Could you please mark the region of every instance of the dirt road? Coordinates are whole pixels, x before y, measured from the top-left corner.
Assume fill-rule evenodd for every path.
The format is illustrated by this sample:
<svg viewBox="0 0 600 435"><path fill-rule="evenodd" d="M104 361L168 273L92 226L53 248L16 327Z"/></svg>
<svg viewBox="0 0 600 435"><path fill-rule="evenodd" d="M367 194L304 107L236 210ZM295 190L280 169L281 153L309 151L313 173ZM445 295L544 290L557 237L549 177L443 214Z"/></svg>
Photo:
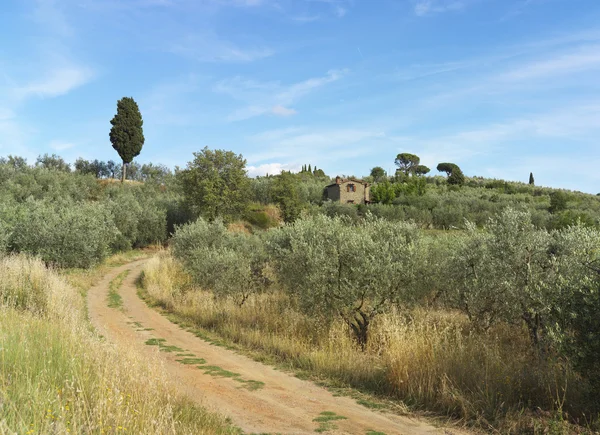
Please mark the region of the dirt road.
<svg viewBox="0 0 600 435"><path fill-rule="evenodd" d="M230 417L234 424L249 433L309 434L317 430L330 434L416 434L459 434L456 429L440 429L418 420L367 409L348 397L335 397L328 391L310 382L299 379L224 348L213 345L180 328L141 301L136 294L135 281L141 270L144 259L111 270L88 294L88 308L91 322L107 339L137 347L143 352L158 354L164 359L165 367L176 385L193 399L210 409ZM126 270L130 271L119 290L123 303L122 309L109 308L107 302L110 281Z"/></svg>

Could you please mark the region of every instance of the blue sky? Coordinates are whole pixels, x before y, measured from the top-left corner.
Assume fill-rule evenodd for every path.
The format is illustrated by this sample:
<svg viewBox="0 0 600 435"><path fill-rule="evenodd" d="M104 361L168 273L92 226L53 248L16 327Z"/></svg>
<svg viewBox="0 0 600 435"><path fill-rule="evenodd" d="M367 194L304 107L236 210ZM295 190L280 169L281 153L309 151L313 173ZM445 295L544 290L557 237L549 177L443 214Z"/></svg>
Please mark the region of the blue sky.
<svg viewBox="0 0 600 435"><path fill-rule="evenodd" d="M324 169L328 174L367 175L374 165L392 171L394 156L400 152L415 152L432 170L442 160L457 163L466 174L526 181L531 170L538 184L600 193L600 2L596 0L2 0L0 24L0 155L23 155L33 162L38 154L55 152L71 162L78 158L119 159L107 137L119 97L134 96L142 111L146 141L138 161L184 166L203 147L229 149L244 155L251 175L297 169L306 162Z"/></svg>

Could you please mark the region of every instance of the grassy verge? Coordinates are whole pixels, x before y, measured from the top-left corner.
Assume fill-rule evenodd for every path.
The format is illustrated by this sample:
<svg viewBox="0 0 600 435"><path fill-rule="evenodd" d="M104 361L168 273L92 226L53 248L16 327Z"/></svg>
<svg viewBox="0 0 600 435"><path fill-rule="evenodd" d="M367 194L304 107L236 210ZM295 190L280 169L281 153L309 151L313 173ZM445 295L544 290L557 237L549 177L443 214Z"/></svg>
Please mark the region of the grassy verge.
<svg viewBox="0 0 600 435"><path fill-rule="evenodd" d="M123 302L119 290L124 280L128 275L130 271L129 270L125 270L112 280L109 285L108 300L107 302L109 307L112 308L122 309Z"/></svg>
<svg viewBox="0 0 600 435"><path fill-rule="evenodd" d="M379 317L372 324L369 346L364 353L355 344L345 325L339 322L324 325L295 311L291 302L285 295L274 293L255 296L241 308L232 301L216 300L212 294L193 287L185 271L168 253L162 253L146 263L143 278L144 291L148 302L158 304L171 320L216 344L244 351L258 360L285 368L325 385L338 394L350 394L365 406L376 409L410 410L435 414L438 418L502 433L578 433L592 430L584 419L581 426L571 426L563 417L566 403L573 409L584 401L576 387L577 378L558 364L538 359L531 352L526 330L508 325L500 325L484 333L473 330L465 317L454 313L420 309L407 313L390 312Z"/></svg>
<svg viewBox="0 0 600 435"><path fill-rule="evenodd" d="M0 385L0 399L2 410L0 421L0 433L40 434L53 433L136 433L169 434L229 434L240 433L222 418L206 411L194 403L180 396L170 386L158 359L150 360L131 349L123 348L104 342L91 332L83 312L84 302L79 292L56 273L45 268L40 261L19 256L0 258Z"/></svg>

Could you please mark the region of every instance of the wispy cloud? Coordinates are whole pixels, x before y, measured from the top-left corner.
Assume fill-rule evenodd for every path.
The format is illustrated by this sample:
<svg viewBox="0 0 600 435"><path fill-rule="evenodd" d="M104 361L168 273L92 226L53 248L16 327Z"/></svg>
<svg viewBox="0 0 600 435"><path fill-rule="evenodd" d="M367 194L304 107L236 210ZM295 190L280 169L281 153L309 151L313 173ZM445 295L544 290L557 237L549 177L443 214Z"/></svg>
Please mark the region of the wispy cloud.
<svg viewBox="0 0 600 435"><path fill-rule="evenodd" d="M373 151L374 146L383 144L386 140L386 136L383 131L365 128L324 128L294 127L294 128L271 130L247 138L248 142L260 144L262 151L248 154L247 158L250 163L255 165L259 163L284 162L288 164L305 163L310 161L329 166L336 169L345 160L367 155Z"/></svg>
<svg viewBox="0 0 600 435"><path fill-rule="evenodd" d="M433 14L460 10L466 7L468 1L464 0L416 0L414 4L414 11L417 16L424 16Z"/></svg>
<svg viewBox="0 0 600 435"><path fill-rule="evenodd" d="M279 105L277 105L272 108L272 112L274 115L281 116L285 117L297 114L296 110Z"/></svg>
<svg viewBox="0 0 600 435"><path fill-rule="evenodd" d="M233 113L229 116L229 121L239 121L269 113L280 115L289 115L293 114L287 107L292 105L300 99L313 91L338 80L346 74L347 70L330 70L325 76L313 78L287 86L282 85L277 82L259 82L238 77L220 81L214 86L214 91L226 94L237 100L243 101L247 104Z"/></svg>
<svg viewBox="0 0 600 435"><path fill-rule="evenodd" d="M76 146L76 144L75 143L59 140L53 140L49 143L49 147L53 150L58 151L64 151L72 148Z"/></svg>
<svg viewBox="0 0 600 435"><path fill-rule="evenodd" d="M339 18L343 18L348 12L353 3L352 0L304 0L304 2L309 3L320 3L328 6L330 10L335 16Z"/></svg>
<svg viewBox="0 0 600 435"><path fill-rule="evenodd" d="M582 147L592 146L595 142L591 138L600 134L600 104L581 104L567 109L553 110L515 117L501 122L482 124L472 128L464 128L453 133L416 135L390 138L396 145L399 150L409 147L420 155L424 164L434 166L442 160L453 161L460 164L466 163L482 155L505 154L505 149L516 144L525 144L540 141L561 140L577 143ZM519 151L512 152L512 157L517 160L528 153L528 147L519 146ZM496 161L500 167L506 167L502 158Z"/></svg>
<svg viewBox="0 0 600 435"><path fill-rule="evenodd" d="M243 48L233 43L220 39L215 33L206 33L204 34L191 34L169 45L168 50L173 53L184 56L197 61L206 62L251 62L272 56L275 52L267 47L247 47Z"/></svg>
<svg viewBox="0 0 600 435"><path fill-rule="evenodd" d="M66 67L54 68L46 71L42 77L24 85L18 87L13 90L13 94L19 101L31 97L54 97L63 95L87 83L95 76L91 69L83 67L64 66Z"/></svg>
<svg viewBox="0 0 600 435"><path fill-rule="evenodd" d="M256 166L251 165L247 167L248 176L252 177L279 174L283 171L290 171L296 173L301 170L301 165L297 164L290 164L284 163L277 162L273 163L267 163Z"/></svg>
<svg viewBox="0 0 600 435"><path fill-rule="evenodd" d="M515 67L499 76L499 80L512 81L520 81L536 79L543 77L554 76L590 70L591 69L600 69L600 45L590 45L579 48L575 51L557 53L549 57L531 62Z"/></svg>

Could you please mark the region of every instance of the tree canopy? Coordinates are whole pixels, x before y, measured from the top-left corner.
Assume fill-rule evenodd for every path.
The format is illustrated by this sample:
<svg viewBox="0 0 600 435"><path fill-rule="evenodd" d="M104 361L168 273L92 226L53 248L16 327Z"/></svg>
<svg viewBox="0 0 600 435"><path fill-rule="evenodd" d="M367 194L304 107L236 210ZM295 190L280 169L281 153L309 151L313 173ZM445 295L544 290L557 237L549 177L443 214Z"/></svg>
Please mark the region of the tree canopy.
<svg viewBox="0 0 600 435"><path fill-rule="evenodd" d="M413 173L415 168L420 165L420 159L417 155L409 153L401 153L396 156L395 163L398 167L398 170L402 172L406 175Z"/></svg>
<svg viewBox="0 0 600 435"><path fill-rule="evenodd" d="M379 181L386 177L386 172L382 167L378 166L377 166L373 168L372 167L370 174L370 175L373 179L373 181Z"/></svg>
<svg viewBox="0 0 600 435"><path fill-rule="evenodd" d="M111 121L112 128L109 135L113 148L117 151L123 162L122 181L126 179L126 169L128 164L132 162L133 158L139 155L142 149L145 140L143 132L143 120L138 106L134 99L129 97L125 97L117 102L117 112Z"/></svg>
<svg viewBox="0 0 600 435"><path fill-rule="evenodd" d="M194 215L203 217L209 220L213 220L219 216L228 221L236 220L245 210L249 202L249 179L246 173L246 161L242 155L237 155L231 151L219 150L211 150L205 147L202 151L194 154L194 160L188 163L186 169L181 171L177 174L184 193L185 202Z"/></svg>
<svg viewBox="0 0 600 435"><path fill-rule="evenodd" d="M459 186L464 184L465 180L464 174L460 168L456 164L452 163L439 163L437 166L437 170L440 172L446 172L448 176L447 183L453 185L457 185Z"/></svg>

